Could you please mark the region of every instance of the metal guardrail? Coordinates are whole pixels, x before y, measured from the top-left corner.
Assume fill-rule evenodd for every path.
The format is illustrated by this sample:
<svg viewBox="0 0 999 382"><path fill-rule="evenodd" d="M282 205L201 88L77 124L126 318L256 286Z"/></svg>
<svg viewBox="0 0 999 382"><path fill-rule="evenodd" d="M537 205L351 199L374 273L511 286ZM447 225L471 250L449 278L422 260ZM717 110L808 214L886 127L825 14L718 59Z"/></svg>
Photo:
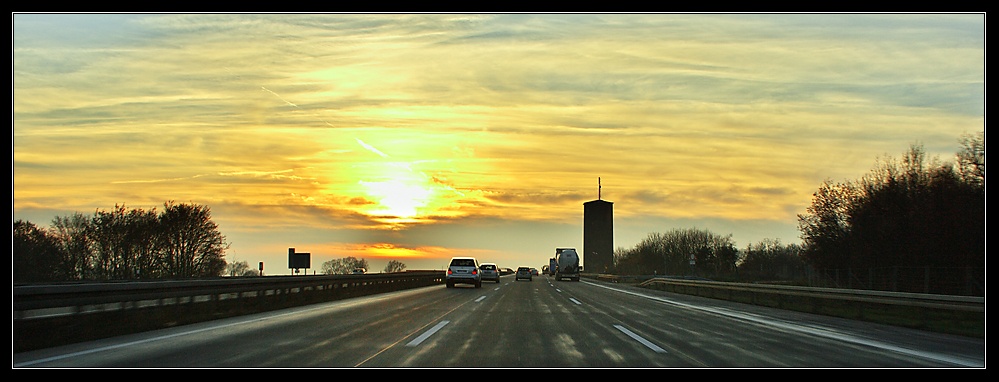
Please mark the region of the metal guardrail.
<svg viewBox="0 0 999 382"><path fill-rule="evenodd" d="M258 300L276 296L295 296L302 300L331 299L352 295L360 295L442 283L444 271L408 271L406 272L350 275L238 277L200 280L117 282L14 286L12 295L14 321L63 315L73 315L120 310L237 299L248 300Z"/></svg>
<svg viewBox="0 0 999 382"><path fill-rule="evenodd" d="M17 352L197 322L399 290L443 284L444 271L408 271L406 272L346 275L319 275L244 277L203 280L84 283L49 285L14 285L12 295L13 314L12 331L13 350Z"/></svg>
<svg viewBox="0 0 999 382"><path fill-rule="evenodd" d="M690 294L705 294L708 289L716 298L718 293L735 292L766 295L771 297L792 296L823 300L837 300L861 303L890 305L972 312L985 312L985 297L924 294L848 289L805 287L765 284L752 284L663 278L662 277L645 280L638 286L670 290Z"/></svg>

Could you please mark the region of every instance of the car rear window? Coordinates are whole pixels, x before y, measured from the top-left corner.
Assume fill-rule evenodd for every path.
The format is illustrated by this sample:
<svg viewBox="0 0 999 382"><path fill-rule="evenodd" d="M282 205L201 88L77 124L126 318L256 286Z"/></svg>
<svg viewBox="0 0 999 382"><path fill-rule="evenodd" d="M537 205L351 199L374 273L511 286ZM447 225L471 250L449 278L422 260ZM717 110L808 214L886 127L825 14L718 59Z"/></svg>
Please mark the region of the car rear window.
<svg viewBox="0 0 999 382"><path fill-rule="evenodd" d="M452 266L472 266L472 267L476 266L474 260L470 259L453 259L451 263Z"/></svg>
<svg viewBox="0 0 999 382"><path fill-rule="evenodd" d="M487 270L494 270L496 267L492 265L484 265L480 268Z"/></svg>

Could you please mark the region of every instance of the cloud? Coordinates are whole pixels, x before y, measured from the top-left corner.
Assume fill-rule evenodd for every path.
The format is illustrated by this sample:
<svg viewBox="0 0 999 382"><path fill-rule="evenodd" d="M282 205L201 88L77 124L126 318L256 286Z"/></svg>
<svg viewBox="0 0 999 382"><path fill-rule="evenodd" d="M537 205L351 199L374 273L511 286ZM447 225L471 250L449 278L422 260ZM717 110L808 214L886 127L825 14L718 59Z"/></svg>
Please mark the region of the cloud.
<svg viewBox="0 0 999 382"><path fill-rule="evenodd" d="M158 206L168 199L210 205L241 256L278 256L295 243L336 246L388 244L400 249L441 248L530 259L548 255L550 245L578 242L582 203L597 198L596 178L603 178L603 198L614 202L619 245L632 245L647 232L698 223L746 242L772 234L784 242L794 242L795 213L803 211L821 181L858 179L883 155L898 155L920 141L931 156L951 157L959 148L960 134L984 129L984 15L966 14L812 14L222 14L48 15L15 14L13 21L13 172L14 216L37 216L39 211L89 211L116 205ZM399 199L423 215L387 226L384 204L394 184L430 200Z"/></svg>

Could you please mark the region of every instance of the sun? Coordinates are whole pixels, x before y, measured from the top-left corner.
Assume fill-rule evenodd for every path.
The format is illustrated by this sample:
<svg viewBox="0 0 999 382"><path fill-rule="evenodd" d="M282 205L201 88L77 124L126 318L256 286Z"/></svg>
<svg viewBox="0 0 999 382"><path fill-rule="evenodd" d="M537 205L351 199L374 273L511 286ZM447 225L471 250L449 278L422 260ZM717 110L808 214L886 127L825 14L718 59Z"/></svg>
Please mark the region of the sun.
<svg viewBox="0 0 999 382"><path fill-rule="evenodd" d="M425 184L420 184L412 179L393 179L384 181L370 182L360 181L365 187L367 193L376 203L368 214L389 218L408 219L416 218L420 213L422 208L426 207L430 201L434 191Z"/></svg>
<svg viewBox="0 0 999 382"><path fill-rule="evenodd" d="M361 153L367 156L355 158L349 167L349 172L340 173L355 186L347 187L346 193L350 201L349 208L394 229L404 225L433 222L438 219L460 216L466 212L462 208L471 196L461 190L448 175L458 172L456 168L461 162L449 157L441 157L441 153L454 152L448 149L452 146L440 147L442 139L436 135L431 139L423 139L418 136L381 142L376 147L359 138L355 139L357 144L364 149Z"/></svg>

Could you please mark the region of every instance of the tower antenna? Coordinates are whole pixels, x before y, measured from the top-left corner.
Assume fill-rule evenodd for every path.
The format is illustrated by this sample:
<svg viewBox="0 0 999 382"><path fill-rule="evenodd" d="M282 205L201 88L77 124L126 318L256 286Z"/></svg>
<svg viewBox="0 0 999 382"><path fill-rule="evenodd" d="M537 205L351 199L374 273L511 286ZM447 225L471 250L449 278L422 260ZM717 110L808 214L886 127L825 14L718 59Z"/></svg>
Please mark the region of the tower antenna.
<svg viewBox="0 0 999 382"><path fill-rule="evenodd" d="M601 180L599 176L598 179L598 200L601 200L601 188L602 190Z"/></svg>

